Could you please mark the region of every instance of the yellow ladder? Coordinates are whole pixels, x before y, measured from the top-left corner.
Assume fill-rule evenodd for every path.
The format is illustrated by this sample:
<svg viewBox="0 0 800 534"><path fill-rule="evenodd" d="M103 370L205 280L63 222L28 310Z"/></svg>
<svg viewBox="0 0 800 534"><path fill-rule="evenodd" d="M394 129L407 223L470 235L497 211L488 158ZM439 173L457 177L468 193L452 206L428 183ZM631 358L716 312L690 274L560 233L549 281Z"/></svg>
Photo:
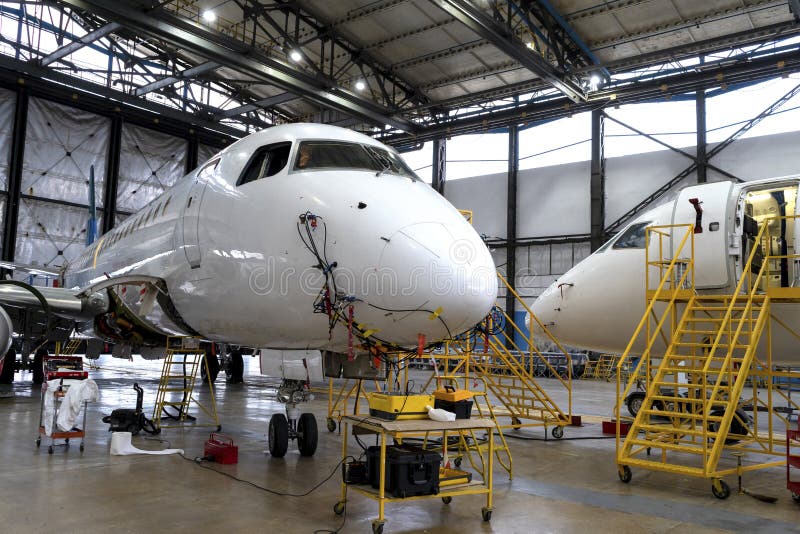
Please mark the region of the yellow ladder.
<svg viewBox="0 0 800 534"><path fill-rule="evenodd" d="M158 389L153 415L153 422L157 428L171 428L180 427L187 422L191 422L198 426L211 426L221 430L217 411L213 384L209 381L209 406L205 406L194 396L194 389L200 365L207 365L205 358L205 352L200 346L198 340L191 338L175 336L169 336L167 342L167 348ZM198 408L211 418L212 422L198 424L195 417L189 414L189 410L192 403L196 404ZM175 425L162 425L162 418L177 421ZM210 376L208 368L205 373ZM170 413L171 408L175 413Z"/></svg>
<svg viewBox="0 0 800 534"><path fill-rule="evenodd" d="M494 313L501 314L505 329L487 329L490 333L475 340L475 346L462 348L463 352L468 355L469 365L474 374L485 380L488 389L503 406L511 422L501 428L539 427L552 427L552 434L556 439L563 437L563 427L572 423L572 396L571 357L532 312L523 300L502 276L498 274L499 279L531 319L531 324L536 322L552 344L559 348L564 366L561 370L553 366L548 358L537 349L532 336L528 336L513 320L510 315L498 307ZM542 371L553 376L550 387L556 390L563 390L567 397L567 410L562 409L534 376ZM514 337L526 340L528 347L521 347Z"/></svg>
<svg viewBox="0 0 800 534"><path fill-rule="evenodd" d="M742 274L736 288L729 294L697 294L694 284L694 227L690 225L671 225L647 228L647 308L617 366L617 417L616 460L620 479L626 483L632 480L631 466L710 479L714 496L723 499L731 494L722 476L785 464L785 438L782 442L773 431L773 417L789 421L773 409L773 381L780 373L771 367L772 342L769 325L771 319L788 328L770 313L771 302L800 302L800 288L769 287L768 281L773 258L768 255L756 266L753 260L759 247L755 247L741 269ZM622 433L621 409L637 384L644 384L645 395L628 432ZM739 461L736 468L719 464L724 450L736 456L747 452L782 457L778 460L758 458L743 467ZM770 243L768 224L763 224L757 243ZM767 412L767 433L759 429L759 408ZM637 345L644 345L638 364L633 365L632 350ZM749 399L742 396L748 381L753 393ZM627 386L621 371L631 369ZM650 282L653 273L658 273L655 290ZM759 383L766 384L766 391L758 391ZM663 343L666 347L661 355L658 347ZM756 354L763 345L763 354Z"/></svg>
<svg viewBox="0 0 800 534"><path fill-rule="evenodd" d="M488 418L493 420L497 430L494 434L495 441L493 448L497 462L508 472L509 478L513 478L513 463L512 456L501 426L496 416L487 392L475 392L473 397L474 407L479 418ZM478 437L473 430L470 430L470 441L466 443L463 434L461 438L461 448L467 452L467 456L473 468L483 476L485 466L483 464L485 453L489 447L484 437ZM471 452L475 452L477 457L480 461L480 469L476 463Z"/></svg>
<svg viewBox="0 0 800 534"><path fill-rule="evenodd" d="M69 338L66 344L63 344L59 342L56 343L56 355L70 356L74 355L83 340L79 338Z"/></svg>
<svg viewBox="0 0 800 534"><path fill-rule="evenodd" d="M678 472L685 474L713 478L725 442L745 440L750 433L748 416L738 410L740 398L767 318L769 306L768 297L760 294L735 305L729 296L695 296L687 303L685 312L659 365L618 457L618 463ZM647 458L636 457L642 449L660 449L661 454ZM689 453L684 456L675 455L667 461L667 451ZM700 466L691 457L701 457Z"/></svg>

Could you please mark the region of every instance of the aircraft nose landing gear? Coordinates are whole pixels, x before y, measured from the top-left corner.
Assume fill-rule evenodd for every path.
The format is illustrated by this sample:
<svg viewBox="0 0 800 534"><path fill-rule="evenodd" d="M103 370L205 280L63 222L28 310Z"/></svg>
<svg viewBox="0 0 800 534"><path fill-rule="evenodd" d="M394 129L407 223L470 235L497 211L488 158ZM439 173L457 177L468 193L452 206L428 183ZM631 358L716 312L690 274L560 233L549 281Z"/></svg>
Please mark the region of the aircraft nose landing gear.
<svg viewBox="0 0 800 534"><path fill-rule="evenodd" d="M307 392L304 381L292 380L284 380L278 391L278 400L286 405L285 414L279 413L272 416L269 423L268 434L268 443L270 455L277 458L283 457L286 453L288 448L288 441L296 439L299 452L303 456L308 457L313 456L317 448L318 436L317 423L315 417L312 413L302 413L296 404L311 399Z"/></svg>

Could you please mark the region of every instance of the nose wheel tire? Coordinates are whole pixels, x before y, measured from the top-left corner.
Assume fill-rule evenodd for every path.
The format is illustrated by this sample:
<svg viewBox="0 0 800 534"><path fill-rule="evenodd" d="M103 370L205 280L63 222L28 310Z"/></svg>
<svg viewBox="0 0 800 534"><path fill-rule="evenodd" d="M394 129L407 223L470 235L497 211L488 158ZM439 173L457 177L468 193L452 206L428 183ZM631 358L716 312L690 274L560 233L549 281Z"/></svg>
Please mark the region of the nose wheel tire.
<svg viewBox="0 0 800 534"><path fill-rule="evenodd" d="M318 442L318 432L316 420L313 414L309 413L302 413L297 424L297 438L298 446L301 456L310 457L315 453Z"/></svg>
<svg viewBox="0 0 800 534"><path fill-rule="evenodd" d="M727 499L730 495L730 488L724 480L720 479L715 479L712 483L712 494L717 498L723 500Z"/></svg>
<svg viewBox="0 0 800 534"><path fill-rule="evenodd" d="M280 413L272 416L269 423L268 434L268 446L271 457L281 458L285 456L288 448L288 422L284 414Z"/></svg>

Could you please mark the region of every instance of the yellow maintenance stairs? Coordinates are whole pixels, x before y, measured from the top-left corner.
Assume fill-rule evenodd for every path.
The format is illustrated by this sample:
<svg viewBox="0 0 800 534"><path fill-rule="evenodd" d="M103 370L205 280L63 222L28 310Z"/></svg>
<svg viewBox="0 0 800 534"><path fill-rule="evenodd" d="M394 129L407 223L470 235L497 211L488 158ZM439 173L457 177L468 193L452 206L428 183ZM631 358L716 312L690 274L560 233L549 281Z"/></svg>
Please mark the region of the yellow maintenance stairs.
<svg viewBox="0 0 800 534"><path fill-rule="evenodd" d="M167 348L159 383L153 415L153 422L157 428L173 428L180 427L187 423L192 423L196 426L207 426L216 427L217 431L221 430L217 411L213 384L209 381L209 394L208 407L195 396L194 389L200 365L208 365L205 358L205 350L200 346L198 339L178 336L169 336L167 340ZM192 402L212 421L205 423L196 423L196 417L189 414ZM166 425L161 420L173 420L176 424ZM207 367L206 376L211 376Z"/></svg>
<svg viewBox="0 0 800 534"><path fill-rule="evenodd" d="M537 348L533 339L514 322L511 316L497 306L474 338L450 343L452 350L464 356L463 367L470 373L485 381L488 391L502 406L493 409L497 415L510 417L510 422L499 427L503 428L538 427L551 428L552 436L558 439L563 436L563 427L573 423L572 411L571 360L569 354L536 318L523 300L502 276L497 274L502 286L514 296L516 302L546 335L549 341L560 349L560 366L556 365ZM558 394L566 404L565 411L551 394ZM542 374L551 375L550 379L534 378ZM550 394L542 385L546 380L549 386ZM520 346L519 339L526 339L526 346Z"/></svg>
<svg viewBox="0 0 800 534"><path fill-rule="evenodd" d="M774 370L771 363L770 306L777 298L782 302L800 302L800 288L768 288L770 267L776 258L767 256L759 264L753 262L757 247L753 248L737 287L732 294L698 294L694 287L694 261L693 226L674 226L649 227L647 239L647 308L625 352L618 363L617 382L617 462L620 479L627 484L632 478L631 466L710 479L714 496L725 499L731 490L721 478L726 475L783 464L784 444L774 430L774 416L789 422L773 409L778 396L791 403L773 384L775 376L784 374ZM622 431L621 408L637 384L644 384L645 394L626 436ZM748 452L753 455L747 465L722 459L726 450L732 456ZM645 344L641 359L634 366L633 349L639 344ZM761 229L757 243L770 243L766 223ZM625 383L622 370L627 367L633 369L629 381ZM759 426L759 411L766 414ZM659 282L652 290L651 280ZM666 250L676 244L671 254Z"/></svg>

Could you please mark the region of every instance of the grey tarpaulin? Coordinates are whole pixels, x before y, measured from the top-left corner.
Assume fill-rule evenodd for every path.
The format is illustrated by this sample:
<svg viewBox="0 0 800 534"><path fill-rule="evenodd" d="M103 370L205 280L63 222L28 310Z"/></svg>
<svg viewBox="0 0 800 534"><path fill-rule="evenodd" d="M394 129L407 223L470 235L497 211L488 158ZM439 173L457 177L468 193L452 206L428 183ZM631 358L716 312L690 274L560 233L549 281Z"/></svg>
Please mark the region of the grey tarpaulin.
<svg viewBox="0 0 800 534"><path fill-rule="evenodd" d="M17 262L53 267L60 266L66 261L74 259L85 247L85 232L88 214L87 209L60 205L44 201L23 199L20 207L15 258ZM102 228L102 217L98 213L98 226Z"/></svg>
<svg viewBox="0 0 800 534"><path fill-rule="evenodd" d="M198 145L198 167L201 166L210 159L217 153L221 150L217 148L206 145L202 143Z"/></svg>
<svg viewBox="0 0 800 534"><path fill-rule="evenodd" d="M0 155L0 189L7 190L8 168L11 146L11 139L14 120L14 113L16 102L16 97L15 93L4 89L0 89L0 151L3 151Z"/></svg>
<svg viewBox="0 0 800 534"><path fill-rule="evenodd" d="M21 190L23 194L58 199L85 205L89 203L88 183L90 167L94 164L95 172L96 204L102 206L105 169L111 120L95 114L32 97L29 104L24 163Z"/></svg>
<svg viewBox="0 0 800 534"><path fill-rule="evenodd" d="M117 211L135 212L162 193L185 174L185 164L188 146L186 140L151 130L124 123L122 133L122 149L120 159L119 179L117 201Z"/></svg>

